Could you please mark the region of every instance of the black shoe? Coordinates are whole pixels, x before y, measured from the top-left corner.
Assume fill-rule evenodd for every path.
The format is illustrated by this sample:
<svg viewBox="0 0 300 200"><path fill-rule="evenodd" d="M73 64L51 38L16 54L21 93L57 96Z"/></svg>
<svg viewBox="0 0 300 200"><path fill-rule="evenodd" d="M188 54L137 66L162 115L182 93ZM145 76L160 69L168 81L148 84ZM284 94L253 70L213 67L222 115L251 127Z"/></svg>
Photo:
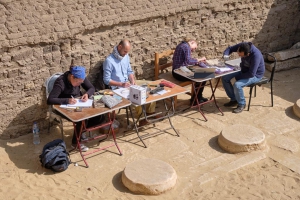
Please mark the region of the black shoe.
<svg viewBox="0 0 300 200"><path fill-rule="evenodd" d="M191 101L190 99L190 104L191 106L196 106L197 104L197 102L195 99L194 104L192 99ZM199 104L206 102L202 99L201 100L197 100L199 101ZM193 105L191 104L193 103Z"/></svg>
<svg viewBox="0 0 300 200"><path fill-rule="evenodd" d="M246 105L238 105L237 108L236 107L233 111L233 113L239 113L243 111L245 109Z"/></svg>
<svg viewBox="0 0 300 200"><path fill-rule="evenodd" d="M231 107L239 105L238 104L238 102L236 101L231 101L229 102L224 104L225 107Z"/></svg>
<svg viewBox="0 0 300 200"><path fill-rule="evenodd" d="M199 103L203 103L207 101L208 101L208 99L203 97L201 97L198 99ZM192 97L190 100L190 105L191 105L194 99ZM197 101L196 103L196 99L193 105L193 106L196 105Z"/></svg>
<svg viewBox="0 0 300 200"><path fill-rule="evenodd" d="M208 101L208 99L203 97L200 97L200 99L198 99L199 101L206 102Z"/></svg>

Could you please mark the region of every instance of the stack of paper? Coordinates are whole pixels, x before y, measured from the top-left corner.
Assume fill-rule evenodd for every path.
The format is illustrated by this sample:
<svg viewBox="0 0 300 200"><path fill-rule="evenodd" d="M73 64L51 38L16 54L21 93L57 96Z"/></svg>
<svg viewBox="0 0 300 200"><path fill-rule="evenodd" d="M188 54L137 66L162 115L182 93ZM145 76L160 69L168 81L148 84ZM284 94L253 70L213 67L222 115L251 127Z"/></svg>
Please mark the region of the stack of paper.
<svg viewBox="0 0 300 200"><path fill-rule="evenodd" d="M129 99L129 92L130 94L129 88L119 88L114 90L113 91L113 92L122 97L126 99Z"/></svg>
<svg viewBox="0 0 300 200"><path fill-rule="evenodd" d="M229 71L233 71L233 69L229 67L224 67L222 68L216 68L215 74L216 73L224 73Z"/></svg>

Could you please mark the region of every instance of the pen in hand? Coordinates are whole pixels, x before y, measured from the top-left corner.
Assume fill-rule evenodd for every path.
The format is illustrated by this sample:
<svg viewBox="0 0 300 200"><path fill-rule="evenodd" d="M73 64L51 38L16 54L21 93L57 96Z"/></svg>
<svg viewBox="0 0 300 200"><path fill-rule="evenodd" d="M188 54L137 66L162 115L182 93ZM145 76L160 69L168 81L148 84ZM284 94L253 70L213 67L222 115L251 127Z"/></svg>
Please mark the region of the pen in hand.
<svg viewBox="0 0 300 200"><path fill-rule="evenodd" d="M74 104L78 101L71 95L72 99L69 99L69 104Z"/></svg>

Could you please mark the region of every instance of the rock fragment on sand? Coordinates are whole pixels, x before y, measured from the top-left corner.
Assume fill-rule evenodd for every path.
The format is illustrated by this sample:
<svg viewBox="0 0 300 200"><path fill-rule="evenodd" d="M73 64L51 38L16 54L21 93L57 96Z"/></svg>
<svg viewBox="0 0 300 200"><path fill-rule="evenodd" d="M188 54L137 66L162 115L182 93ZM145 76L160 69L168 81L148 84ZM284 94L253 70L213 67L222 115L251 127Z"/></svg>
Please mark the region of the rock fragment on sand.
<svg viewBox="0 0 300 200"><path fill-rule="evenodd" d="M177 176L175 171L173 167L167 163L156 159L152 159L140 159L130 163L126 166L122 174L122 181L125 186L131 191L135 193L142 194L158 195L174 187L176 183Z"/></svg>
<svg viewBox="0 0 300 200"><path fill-rule="evenodd" d="M298 99L295 103L293 107L293 111L296 116L300 118L300 99Z"/></svg>
<svg viewBox="0 0 300 200"><path fill-rule="evenodd" d="M222 149L228 152L233 153L248 152L256 150L260 150L265 149L266 146L265 137L264 133L260 130L250 125L238 124L236 125L229 126L223 129L218 138L218 143Z"/></svg>

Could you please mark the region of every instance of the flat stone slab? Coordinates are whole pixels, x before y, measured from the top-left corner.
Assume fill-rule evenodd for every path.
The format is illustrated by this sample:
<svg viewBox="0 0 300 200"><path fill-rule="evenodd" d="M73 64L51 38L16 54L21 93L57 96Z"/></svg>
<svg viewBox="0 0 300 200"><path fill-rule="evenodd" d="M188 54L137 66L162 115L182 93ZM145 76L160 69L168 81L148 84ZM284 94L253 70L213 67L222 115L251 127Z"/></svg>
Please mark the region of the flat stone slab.
<svg viewBox="0 0 300 200"><path fill-rule="evenodd" d="M160 194L174 187L177 179L177 175L173 167L167 163L156 159L146 158L148 159L140 159L132 162L127 165L124 170L122 174L122 181L125 186L131 191L135 193L142 194L146 194L155 195Z"/></svg>
<svg viewBox="0 0 300 200"><path fill-rule="evenodd" d="M277 72L278 71L286 70L299 67L300 60L300 56L292 59L290 59L283 61L277 61L276 67L275 71ZM266 69L270 71L272 71L272 69L274 66L274 62L271 63L267 61L266 60L265 65Z"/></svg>
<svg viewBox="0 0 300 200"><path fill-rule="evenodd" d="M286 60L300 56L300 49L289 49L285 50L276 52L269 53L272 55L278 60L276 61L282 61ZM270 61L274 61L273 57L269 56L266 58Z"/></svg>
<svg viewBox="0 0 300 200"><path fill-rule="evenodd" d="M285 150L289 151L293 153L296 153L299 149L299 145L296 139L289 136L290 137L283 135L276 135L274 139L271 140L269 144L271 143L273 145Z"/></svg>
<svg viewBox="0 0 300 200"><path fill-rule="evenodd" d="M260 130L252 126L243 124L239 124L235 125L229 126L222 130L218 138L218 143L222 149L228 152L233 153L248 152L256 150L261 150L265 148L266 146L265 137L264 133Z"/></svg>
<svg viewBox="0 0 300 200"><path fill-rule="evenodd" d="M293 111L296 116L300 118L300 99L298 99L295 103L293 107Z"/></svg>

